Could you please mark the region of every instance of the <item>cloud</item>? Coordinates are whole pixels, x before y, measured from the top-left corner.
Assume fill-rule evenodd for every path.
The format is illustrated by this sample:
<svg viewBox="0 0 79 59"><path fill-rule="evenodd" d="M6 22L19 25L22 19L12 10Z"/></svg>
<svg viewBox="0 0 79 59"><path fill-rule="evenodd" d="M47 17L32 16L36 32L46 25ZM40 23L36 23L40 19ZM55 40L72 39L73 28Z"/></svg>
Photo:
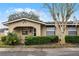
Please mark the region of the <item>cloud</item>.
<svg viewBox="0 0 79 59"><path fill-rule="evenodd" d="M34 11L33 9L29 8L11 8L5 11L8 13L14 13L17 12L15 13L25 11L27 12Z"/></svg>

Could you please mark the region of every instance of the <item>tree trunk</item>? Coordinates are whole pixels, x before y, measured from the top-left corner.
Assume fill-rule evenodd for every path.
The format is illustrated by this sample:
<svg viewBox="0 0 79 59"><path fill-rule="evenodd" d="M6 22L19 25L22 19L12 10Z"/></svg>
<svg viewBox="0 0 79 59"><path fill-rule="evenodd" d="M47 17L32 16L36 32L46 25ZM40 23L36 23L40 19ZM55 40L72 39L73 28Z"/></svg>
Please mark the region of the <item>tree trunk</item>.
<svg viewBox="0 0 79 59"><path fill-rule="evenodd" d="M65 33L61 33L61 35L59 37L60 41L58 42L61 44L65 44Z"/></svg>
<svg viewBox="0 0 79 59"><path fill-rule="evenodd" d="M61 44L65 44L65 37L67 30L66 32L66 28L67 27L63 26L62 30L60 25L60 28L57 24L55 25L56 27L57 32L58 30L57 34L59 38L59 43ZM65 29L65 30L64 31L64 29Z"/></svg>

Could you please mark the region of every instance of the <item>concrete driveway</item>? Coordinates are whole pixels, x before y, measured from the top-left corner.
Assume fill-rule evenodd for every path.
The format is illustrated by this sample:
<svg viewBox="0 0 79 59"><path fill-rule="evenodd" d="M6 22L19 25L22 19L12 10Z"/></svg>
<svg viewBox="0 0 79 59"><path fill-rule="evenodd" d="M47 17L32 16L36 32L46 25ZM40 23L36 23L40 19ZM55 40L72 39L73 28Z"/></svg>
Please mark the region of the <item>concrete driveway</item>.
<svg viewBox="0 0 79 59"><path fill-rule="evenodd" d="M79 56L79 48L55 48L49 49L51 48L42 48L44 49L37 48L39 49L35 48L0 48L0 56Z"/></svg>

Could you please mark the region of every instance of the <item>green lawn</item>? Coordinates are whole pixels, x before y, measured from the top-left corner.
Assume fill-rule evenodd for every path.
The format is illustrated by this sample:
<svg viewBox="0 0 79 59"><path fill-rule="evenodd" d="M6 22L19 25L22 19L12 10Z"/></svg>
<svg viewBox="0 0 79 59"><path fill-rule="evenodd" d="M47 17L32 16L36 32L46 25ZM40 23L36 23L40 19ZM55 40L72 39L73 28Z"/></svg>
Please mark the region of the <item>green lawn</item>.
<svg viewBox="0 0 79 59"><path fill-rule="evenodd" d="M55 44L50 44L38 45L26 45L23 47L28 48L72 48L75 47L73 48L79 47L79 44L69 44L61 45L57 43Z"/></svg>
<svg viewBox="0 0 79 59"><path fill-rule="evenodd" d="M0 48L14 48L16 46L6 45L2 42L0 40Z"/></svg>

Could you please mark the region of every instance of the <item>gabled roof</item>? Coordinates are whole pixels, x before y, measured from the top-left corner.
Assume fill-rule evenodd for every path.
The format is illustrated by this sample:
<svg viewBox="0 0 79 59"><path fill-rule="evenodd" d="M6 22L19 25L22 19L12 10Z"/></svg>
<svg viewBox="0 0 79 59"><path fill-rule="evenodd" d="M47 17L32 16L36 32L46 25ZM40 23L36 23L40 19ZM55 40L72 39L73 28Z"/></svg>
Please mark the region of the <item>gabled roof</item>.
<svg viewBox="0 0 79 59"><path fill-rule="evenodd" d="M44 22L40 20L38 21L39 20L34 20L26 18L23 18L19 19L10 21L4 22L2 23L5 25L16 22L23 20L25 20L37 23L42 24L46 24Z"/></svg>

